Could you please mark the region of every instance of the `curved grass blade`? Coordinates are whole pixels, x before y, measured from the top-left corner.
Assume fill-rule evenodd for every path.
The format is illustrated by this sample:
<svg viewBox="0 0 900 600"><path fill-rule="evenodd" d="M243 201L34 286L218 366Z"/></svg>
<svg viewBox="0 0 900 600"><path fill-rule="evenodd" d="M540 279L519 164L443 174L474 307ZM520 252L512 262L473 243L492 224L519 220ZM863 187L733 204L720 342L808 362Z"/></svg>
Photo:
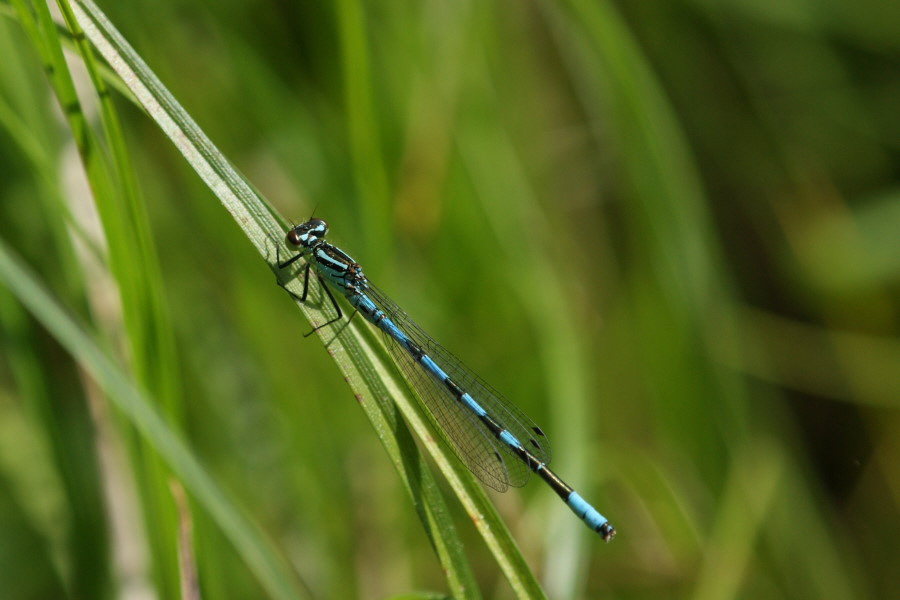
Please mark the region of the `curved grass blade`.
<svg viewBox="0 0 900 600"><path fill-rule="evenodd" d="M415 449L404 437L405 428L393 412L394 405L380 400L390 396L436 461L478 528L519 597L543 597L540 589L490 503L474 479L453 457L450 449L435 443L422 410L407 387L397 385L392 373L379 358L383 353L352 325L339 332L329 344L329 349L355 392L410 492L455 593L458 597L476 597L474 580L461 549L461 544L429 473ZM76 20L86 36L105 59L148 113L153 118L223 204L274 271L277 262L271 239L281 239L284 223L227 161L95 5L88 0L77 0L70 5ZM300 307L312 322L322 316L316 307ZM288 287L299 293L299 282L286 282ZM421 473L421 480L410 473Z"/></svg>

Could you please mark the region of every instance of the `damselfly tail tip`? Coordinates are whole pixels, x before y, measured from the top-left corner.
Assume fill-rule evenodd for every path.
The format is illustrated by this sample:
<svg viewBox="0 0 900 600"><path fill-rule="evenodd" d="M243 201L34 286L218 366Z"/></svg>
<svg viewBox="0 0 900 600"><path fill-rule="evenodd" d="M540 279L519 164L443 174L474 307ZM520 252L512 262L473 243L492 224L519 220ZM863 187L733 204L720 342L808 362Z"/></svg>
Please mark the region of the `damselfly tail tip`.
<svg viewBox="0 0 900 600"><path fill-rule="evenodd" d="M597 530L603 540L608 543L615 537L616 531L614 527L608 522L606 522Z"/></svg>

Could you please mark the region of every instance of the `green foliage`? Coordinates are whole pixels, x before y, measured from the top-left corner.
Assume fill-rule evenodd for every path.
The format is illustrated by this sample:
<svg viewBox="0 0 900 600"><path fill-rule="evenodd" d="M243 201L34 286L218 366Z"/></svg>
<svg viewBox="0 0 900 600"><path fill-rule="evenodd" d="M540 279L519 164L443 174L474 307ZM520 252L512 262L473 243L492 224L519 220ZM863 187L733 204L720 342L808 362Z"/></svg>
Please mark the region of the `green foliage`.
<svg viewBox="0 0 900 600"><path fill-rule="evenodd" d="M890 3L623 3L623 9L587 0L529 3L107 3L102 8L125 40L117 40L88 2L60 3L64 24L53 24L45 4L7 0L0 5L0 598L102 598L150 586L159 597L192 597L191 569L205 597L540 597L536 577L549 597L852 598L897 596L898 462L900 375L900 195L897 184L897 9ZM300 221L313 214L329 221L332 237L431 334L541 423L554 443L554 468L617 525L619 537L604 546L541 484L490 497L446 451L363 319L318 332L325 346L303 335L328 307L318 295L300 318L270 271L285 224L278 212ZM136 76L122 83L100 55L115 56Z"/></svg>

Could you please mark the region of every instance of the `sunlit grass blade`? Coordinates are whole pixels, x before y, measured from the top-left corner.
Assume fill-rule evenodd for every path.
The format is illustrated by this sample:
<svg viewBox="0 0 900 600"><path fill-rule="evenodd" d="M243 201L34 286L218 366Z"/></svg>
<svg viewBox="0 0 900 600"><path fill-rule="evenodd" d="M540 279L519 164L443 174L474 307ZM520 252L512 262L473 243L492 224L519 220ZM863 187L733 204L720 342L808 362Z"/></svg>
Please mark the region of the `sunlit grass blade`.
<svg viewBox="0 0 900 600"><path fill-rule="evenodd" d="M74 15L87 37L123 80L151 117L155 120L236 220L250 240L273 269L276 256L273 239L280 241L284 231L270 209L231 166L92 2L76 2L72 4ZM397 439L396 430L403 430L402 424L370 400L383 397L382 378L390 379L378 361L376 347L361 344L356 326L346 328L333 339L327 329L319 334L329 340L329 349L355 391L368 402L362 403L410 491L419 487L410 481L405 472L411 456L418 471L427 472L413 446ZM455 490L472 516L520 597L540 597L539 589L493 509L470 475L441 444L428 444L428 448L445 474L453 480L465 481L466 485L456 484ZM436 548L455 590L468 597L478 594L450 520L434 521L430 517L423 520ZM416 426L427 421L417 403L408 391L398 387L391 394L406 418ZM426 487L426 507L436 515L444 515L445 511L430 483ZM316 310L303 306L309 318L318 316ZM389 424L395 427L384 427L377 424ZM416 504L421 500L413 493Z"/></svg>

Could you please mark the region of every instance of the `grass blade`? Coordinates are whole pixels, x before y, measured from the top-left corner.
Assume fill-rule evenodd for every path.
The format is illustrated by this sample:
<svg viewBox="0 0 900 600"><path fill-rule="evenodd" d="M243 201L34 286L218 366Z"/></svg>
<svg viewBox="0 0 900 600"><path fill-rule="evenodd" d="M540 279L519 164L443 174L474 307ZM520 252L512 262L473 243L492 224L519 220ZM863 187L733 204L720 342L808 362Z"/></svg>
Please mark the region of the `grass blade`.
<svg viewBox="0 0 900 600"><path fill-rule="evenodd" d="M89 40L121 78L136 98L220 200L274 271L276 261L272 239L281 240L283 223L228 162L94 4L87 0L72 3L73 15ZM477 592L453 525L414 445L405 439L404 428L389 404L377 402L388 390L405 418L424 440L434 440L428 434L427 417L406 387L397 385L395 377L382 361L383 352L377 344L363 341L372 334L352 325L328 341L329 350L357 395L364 400L362 405L404 480L457 595L476 598ZM492 506L471 476L444 445L432 442L425 444L473 518L519 597L542 597L540 590ZM315 308L300 306L312 322L321 316ZM411 473L424 473L421 484ZM287 286L299 286L295 281ZM331 337L326 330L322 336Z"/></svg>
<svg viewBox="0 0 900 600"><path fill-rule="evenodd" d="M190 491L193 496L212 516L229 537L272 596L286 599L308 596L278 554L251 523L246 520L195 458L191 452L142 393L75 319L63 311L37 281L15 257L0 239L0 277L11 291L95 380L107 394L110 400L141 433Z"/></svg>

